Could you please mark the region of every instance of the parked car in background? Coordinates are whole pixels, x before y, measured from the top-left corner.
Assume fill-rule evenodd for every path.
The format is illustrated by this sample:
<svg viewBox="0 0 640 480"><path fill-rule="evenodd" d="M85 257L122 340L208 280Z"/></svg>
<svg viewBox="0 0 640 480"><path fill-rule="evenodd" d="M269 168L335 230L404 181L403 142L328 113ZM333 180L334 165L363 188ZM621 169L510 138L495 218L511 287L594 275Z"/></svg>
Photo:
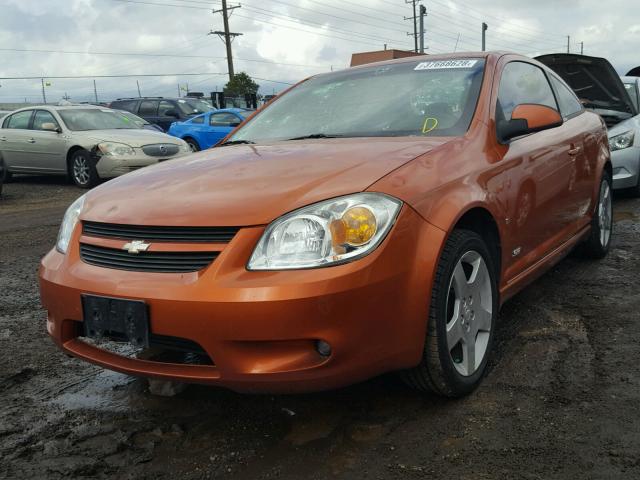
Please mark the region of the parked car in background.
<svg viewBox="0 0 640 480"><path fill-rule="evenodd" d="M157 124L166 132L171 124L176 121L183 121L200 114L215 109L210 103L202 99L193 98L140 97L142 98L122 98L111 102L110 107L115 109L128 111L137 115L152 124Z"/></svg>
<svg viewBox="0 0 640 480"><path fill-rule="evenodd" d="M251 112L245 109L233 108L213 111L191 118L183 122L176 122L172 123L167 133L170 135L180 138L186 141L194 152L212 147L226 136L243 121Z"/></svg>
<svg viewBox="0 0 640 480"><path fill-rule="evenodd" d="M68 175L79 187L88 188L95 185L102 179L118 176L158 162L188 154L192 151L185 142L163 133L141 129L130 121L126 121L120 113L108 108L85 105L52 106L48 105L20 109L5 117L0 128L0 153L8 173Z"/></svg>
<svg viewBox="0 0 640 480"><path fill-rule="evenodd" d="M571 54L550 54L536 58L556 72L571 87L581 100L585 107L601 115L607 125L613 172L613 189L626 189L636 196L640 196L640 122L638 96L638 79L634 77L620 77L607 59Z"/></svg>
<svg viewBox="0 0 640 480"><path fill-rule="evenodd" d="M453 397L468 394L481 382L490 356L499 306L579 245L585 255L600 258L608 253L612 230L611 167L605 126L599 116L584 109L567 84L542 64L521 55L483 52L406 58L317 75L297 85L248 120L224 142L185 161L160 164L102 185L73 202L64 216L56 246L43 259L40 271L41 300L48 312L46 329L58 346L67 353L120 372L177 381L218 385L241 391L295 392L339 387L389 371L404 370L403 378L415 388ZM123 355L102 340L124 342L142 356Z"/></svg>
<svg viewBox="0 0 640 480"><path fill-rule="evenodd" d="M114 110L123 116L126 121L131 122L140 128L160 132L164 132L162 128L158 125L150 123L146 120L130 112L123 110Z"/></svg>

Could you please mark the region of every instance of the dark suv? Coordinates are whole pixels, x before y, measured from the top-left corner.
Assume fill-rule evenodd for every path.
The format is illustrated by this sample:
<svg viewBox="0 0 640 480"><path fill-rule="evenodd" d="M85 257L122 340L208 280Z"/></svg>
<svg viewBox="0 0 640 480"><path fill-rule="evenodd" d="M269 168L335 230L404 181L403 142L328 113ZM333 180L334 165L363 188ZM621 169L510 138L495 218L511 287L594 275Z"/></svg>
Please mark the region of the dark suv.
<svg viewBox="0 0 640 480"><path fill-rule="evenodd" d="M186 120L194 116L215 109L207 102L197 98L176 98L154 97L142 97L140 98L122 98L111 102L110 108L123 110L131 112L141 117L150 123L159 125L165 131L167 131L172 122Z"/></svg>

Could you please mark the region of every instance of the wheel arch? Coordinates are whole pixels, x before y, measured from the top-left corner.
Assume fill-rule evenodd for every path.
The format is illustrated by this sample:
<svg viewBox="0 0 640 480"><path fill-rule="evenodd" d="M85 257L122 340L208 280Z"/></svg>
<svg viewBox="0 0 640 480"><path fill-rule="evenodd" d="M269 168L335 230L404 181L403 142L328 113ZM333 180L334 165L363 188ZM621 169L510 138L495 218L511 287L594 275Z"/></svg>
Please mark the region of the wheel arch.
<svg viewBox="0 0 640 480"><path fill-rule="evenodd" d="M486 206L482 205L471 205L458 216L448 233L450 235L453 230L460 229L470 230L476 233L482 237L491 253L496 275L496 280L499 285L502 269L502 238L498 224L494 216Z"/></svg>

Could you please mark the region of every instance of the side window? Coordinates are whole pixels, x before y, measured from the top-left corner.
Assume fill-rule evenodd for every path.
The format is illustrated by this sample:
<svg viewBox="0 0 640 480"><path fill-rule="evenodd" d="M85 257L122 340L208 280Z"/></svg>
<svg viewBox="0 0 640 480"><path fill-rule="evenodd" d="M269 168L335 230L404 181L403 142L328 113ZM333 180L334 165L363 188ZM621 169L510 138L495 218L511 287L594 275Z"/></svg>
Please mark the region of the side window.
<svg viewBox="0 0 640 480"><path fill-rule="evenodd" d="M32 110L28 110L19 112L7 117L4 123L4 128L15 129L28 129L31 116L33 112Z"/></svg>
<svg viewBox="0 0 640 480"><path fill-rule="evenodd" d="M44 130L42 126L46 123L54 124L56 127L60 127L58 123L50 112L42 110L37 110L34 116L33 125L32 129L37 130Z"/></svg>
<svg viewBox="0 0 640 480"><path fill-rule="evenodd" d="M138 114L142 116L157 116L159 102L156 100L146 100L141 102Z"/></svg>
<svg viewBox="0 0 640 480"><path fill-rule="evenodd" d="M179 113L179 111L174 103L170 101L164 100L159 102L158 116L166 116L166 112L172 110L173 110Z"/></svg>
<svg viewBox="0 0 640 480"><path fill-rule="evenodd" d="M558 108L551 88L543 71L538 67L528 63L522 62L512 62L507 64L503 70L499 88L498 101L505 119L510 120L514 108L520 104L536 104L545 105L555 109ZM501 115L498 111L496 115Z"/></svg>
<svg viewBox="0 0 640 480"><path fill-rule="evenodd" d="M210 116L210 126L221 126L228 127L240 123L240 119L231 113L226 112L224 113L215 113Z"/></svg>
<svg viewBox="0 0 640 480"><path fill-rule="evenodd" d="M192 124L203 124L204 122L204 116L197 116L199 117L194 117L191 121Z"/></svg>
<svg viewBox="0 0 640 480"><path fill-rule="evenodd" d="M116 101L112 102L111 107L111 108L123 110L135 113L135 108L137 104L137 100L125 100L121 101Z"/></svg>
<svg viewBox="0 0 640 480"><path fill-rule="evenodd" d="M564 119L565 119L583 110L582 104L579 101L573 92L561 81L551 74L549 77L556 93L560 111Z"/></svg>

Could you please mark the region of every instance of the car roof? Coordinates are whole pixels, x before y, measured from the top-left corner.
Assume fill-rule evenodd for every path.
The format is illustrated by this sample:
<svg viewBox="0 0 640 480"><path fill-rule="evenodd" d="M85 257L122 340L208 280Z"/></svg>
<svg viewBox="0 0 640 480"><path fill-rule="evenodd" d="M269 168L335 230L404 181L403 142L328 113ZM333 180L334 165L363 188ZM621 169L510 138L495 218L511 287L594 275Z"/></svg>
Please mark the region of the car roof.
<svg viewBox="0 0 640 480"><path fill-rule="evenodd" d="M45 109L57 111L66 110L76 110L80 109L91 110L112 110L108 107L82 104L60 105L34 105L15 110L12 113L28 110Z"/></svg>

